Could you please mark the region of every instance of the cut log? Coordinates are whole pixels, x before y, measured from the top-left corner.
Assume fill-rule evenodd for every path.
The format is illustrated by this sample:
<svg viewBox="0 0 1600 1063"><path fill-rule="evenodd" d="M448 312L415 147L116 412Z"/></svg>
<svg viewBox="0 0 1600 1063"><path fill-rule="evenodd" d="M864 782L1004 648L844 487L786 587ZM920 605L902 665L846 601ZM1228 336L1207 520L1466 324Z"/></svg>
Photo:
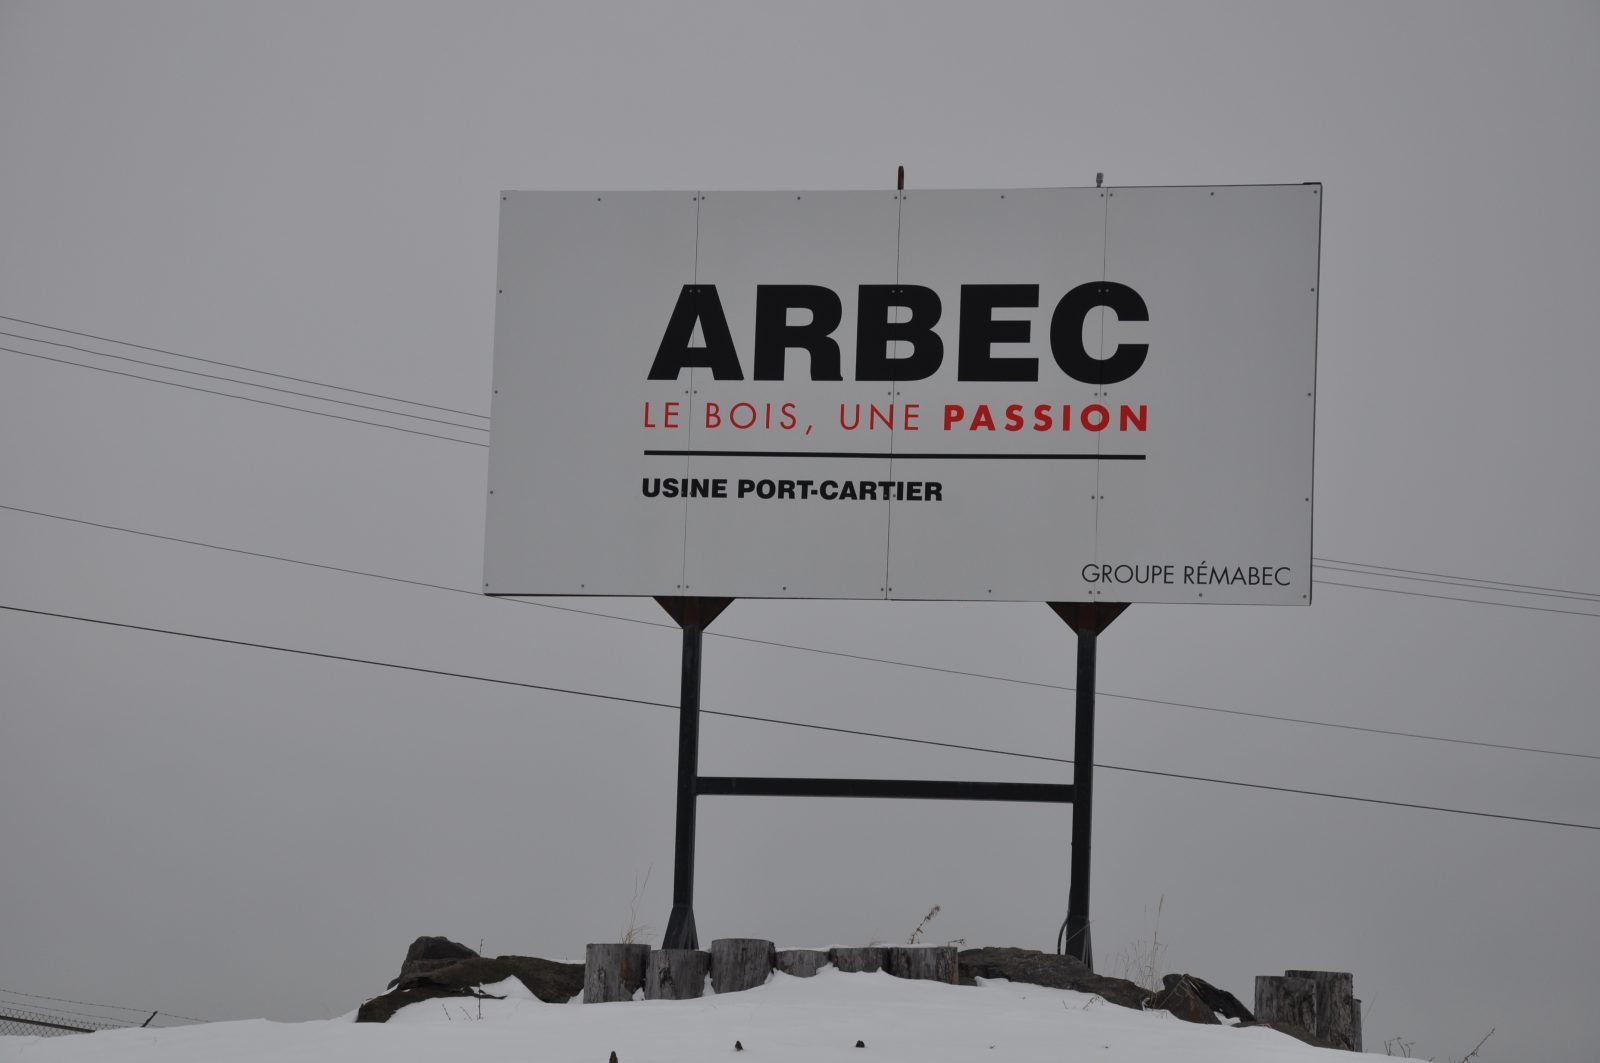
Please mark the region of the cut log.
<svg viewBox="0 0 1600 1063"><path fill-rule="evenodd" d="M774 968L776 951L773 943L767 939L715 939L711 946L711 976L714 989L719 994L746 990L765 984Z"/></svg>
<svg viewBox="0 0 1600 1063"><path fill-rule="evenodd" d="M653 950L649 955L645 987L646 1000L681 1000L698 998L703 995L705 981L710 969L710 954L706 951L682 949Z"/></svg>
<svg viewBox="0 0 1600 1063"><path fill-rule="evenodd" d="M1351 1051L1359 1053L1363 1052L1361 1000L1352 998L1353 1009L1352 1042Z"/></svg>
<svg viewBox="0 0 1600 1063"><path fill-rule="evenodd" d="M952 946L898 946L889 948L885 968L892 976L909 979L928 980L956 984L958 975L957 949Z"/></svg>
<svg viewBox="0 0 1600 1063"><path fill-rule="evenodd" d="M647 970L650 947L644 944L592 944L587 944L584 978L584 1003L630 1001L635 992L642 988Z"/></svg>
<svg viewBox="0 0 1600 1063"><path fill-rule="evenodd" d="M1316 991L1314 1036L1338 1049L1352 1050L1356 1042L1352 974L1343 972L1292 970L1286 972L1286 977L1307 979L1315 983Z"/></svg>
<svg viewBox="0 0 1600 1063"><path fill-rule="evenodd" d="M870 946L868 947L836 947L829 950L830 960L839 971L854 973L866 973L878 971L884 967L887 960L888 947Z"/></svg>
<svg viewBox="0 0 1600 1063"><path fill-rule="evenodd" d="M1317 985L1312 979L1277 976L1257 976L1255 983L1255 1004L1254 1011L1257 1021L1277 1026L1286 1024L1302 1030L1308 1035L1315 1036Z"/></svg>
<svg viewBox="0 0 1600 1063"><path fill-rule="evenodd" d="M830 962L828 950L796 949L786 949L776 951L775 969L783 973L799 977L811 977L822 967Z"/></svg>

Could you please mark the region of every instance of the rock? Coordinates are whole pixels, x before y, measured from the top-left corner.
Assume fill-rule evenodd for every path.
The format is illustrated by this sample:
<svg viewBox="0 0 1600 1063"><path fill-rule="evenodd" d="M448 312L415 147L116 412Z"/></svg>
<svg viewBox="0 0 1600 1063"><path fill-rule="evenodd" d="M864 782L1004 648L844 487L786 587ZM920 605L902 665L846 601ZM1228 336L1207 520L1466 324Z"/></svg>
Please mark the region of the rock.
<svg viewBox="0 0 1600 1063"><path fill-rule="evenodd" d="M851 973L868 973L877 971L883 968L887 960L888 947L870 946L868 947L836 947L829 950L830 960L839 971Z"/></svg>
<svg viewBox="0 0 1600 1063"><path fill-rule="evenodd" d="M385 1022L402 1007L423 1000L444 997L470 997L482 995L478 987L497 983L514 976L540 1000L550 1003L565 1003L583 989L583 965L563 963L525 956L478 957L473 956L429 968L402 978L389 992L364 1002L358 1010L356 1022Z"/></svg>
<svg viewBox="0 0 1600 1063"><path fill-rule="evenodd" d="M580 992L583 986L583 965L523 956L475 957L400 980L397 989L432 987L452 988L464 992L478 986L491 985L514 976L540 1000L549 1003L565 1003Z"/></svg>
<svg viewBox="0 0 1600 1063"><path fill-rule="evenodd" d="M1180 976L1151 999L1150 1008L1167 1011L1185 1021L1200 1024L1218 1024L1218 1019L1187 978Z"/></svg>
<svg viewBox="0 0 1600 1063"><path fill-rule="evenodd" d="M1169 989L1181 980L1187 981L1193 990L1211 1011L1238 1022L1254 1022L1255 1016L1234 995L1216 987L1197 976L1186 974L1168 974L1162 977L1164 986Z"/></svg>
<svg viewBox="0 0 1600 1063"><path fill-rule="evenodd" d="M780 972L798 977L811 977L822 967L830 962L828 950L796 949L785 949L776 951L775 969Z"/></svg>
<svg viewBox="0 0 1600 1063"><path fill-rule="evenodd" d="M1096 994L1117 1005L1142 1010L1154 995L1130 981L1097 975L1075 957L1025 949L987 947L960 951L958 955L958 972L960 984L973 984L975 978L1000 978L1048 987Z"/></svg>
<svg viewBox="0 0 1600 1063"><path fill-rule="evenodd" d="M411 1004L435 998L458 998L478 995L450 988L430 986L403 990L393 989L380 996L364 1001L359 1007L355 1021L359 1023L385 1023L400 1009Z"/></svg>
<svg viewBox="0 0 1600 1063"><path fill-rule="evenodd" d="M892 976L909 979L938 981L953 984L957 982L958 970L957 949L953 946L898 946L889 948L885 968Z"/></svg>
<svg viewBox="0 0 1600 1063"><path fill-rule="evenodd" d="M446 966L464 959L477 957L478 953L470 948L440 936L424 936L416 938L406 953L399 976L388 984L393 988L407 976Z"/></svg>

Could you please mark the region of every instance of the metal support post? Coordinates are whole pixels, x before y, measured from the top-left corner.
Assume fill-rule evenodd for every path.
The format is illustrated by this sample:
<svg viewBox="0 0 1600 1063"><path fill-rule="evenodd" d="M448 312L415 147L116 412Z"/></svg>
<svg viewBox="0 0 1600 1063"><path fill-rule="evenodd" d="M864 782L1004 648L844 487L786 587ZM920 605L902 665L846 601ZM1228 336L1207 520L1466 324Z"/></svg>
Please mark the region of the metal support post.
<svg viewBox="0 0 1600 1063"><path fill-rule="evenodd" d="M662 944L664 949L695 949L699 947L693 909L702 640L703 631L733 600L723 598L657 598L658 602L682 628L682 662L675 832L673 902Z"/></svg>
<svg viewBox="0 0 1600 1063"><path fill-rule="evenodd" d="M1092 952L1088 921L1090 893L1090 856L1092 823L1095 678L1097 632L1084 627L1077 632L1077 667L1075 701L1074 772L1075 800L1073 804L1069 893L1065 950L1093 969Z"/></svg>
<svg viewBox="0 0 1600 1063"><path fill-rule="evenodd" d="M1090 928L1090 865L1092 822L1096 665L1097 636L1127 607L1122 603L1048 603L1077 635L1077 672L1075 702L1073 802L1068 914L1058 939L1058 949L1093 968Z"/></svg>

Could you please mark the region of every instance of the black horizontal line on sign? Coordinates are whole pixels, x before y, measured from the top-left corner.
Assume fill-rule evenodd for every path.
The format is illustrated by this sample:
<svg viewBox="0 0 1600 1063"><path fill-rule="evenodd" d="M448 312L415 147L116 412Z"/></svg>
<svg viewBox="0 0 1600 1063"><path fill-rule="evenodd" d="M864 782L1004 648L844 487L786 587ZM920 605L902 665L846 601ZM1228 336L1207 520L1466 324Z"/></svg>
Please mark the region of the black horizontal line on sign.
<svg viewBox="0 0 1600 1063"><path fill-rule="evenodd" d="M1146 460L1146 454L1046 453L995 454L977 453L908 453L805 451L713 450L647 449L642 452L648 456L718 457L777 457L840 459L940 460Z"/></svg>

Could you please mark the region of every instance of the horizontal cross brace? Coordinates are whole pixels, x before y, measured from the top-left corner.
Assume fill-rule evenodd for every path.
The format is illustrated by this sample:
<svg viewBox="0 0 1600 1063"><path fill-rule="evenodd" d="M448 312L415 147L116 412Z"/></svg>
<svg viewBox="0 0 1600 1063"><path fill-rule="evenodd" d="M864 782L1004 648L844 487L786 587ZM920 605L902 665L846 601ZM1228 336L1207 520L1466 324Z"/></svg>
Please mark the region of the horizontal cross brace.
<svg viewBox="0 0 1600 1063"><path fill-rule="evenodd" d="M696 787L698 795L719 796L733 795L1010 801L1052 803L1072 803L1074 788L1071 784L1049 784L961 781L699 776Z"/></svg>

